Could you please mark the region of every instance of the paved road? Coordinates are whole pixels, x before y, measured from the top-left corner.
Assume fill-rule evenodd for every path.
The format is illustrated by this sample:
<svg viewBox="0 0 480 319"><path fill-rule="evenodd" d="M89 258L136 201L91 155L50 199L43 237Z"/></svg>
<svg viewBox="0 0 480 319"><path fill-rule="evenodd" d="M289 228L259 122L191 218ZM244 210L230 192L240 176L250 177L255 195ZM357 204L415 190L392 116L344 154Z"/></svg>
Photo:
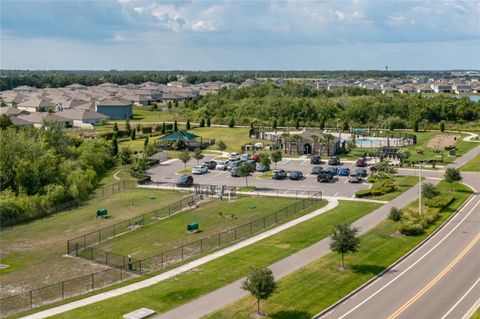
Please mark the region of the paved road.
<svg viewBox="0 0 480 319"><path fill-rule="evenodd" d="M177 319L175 318L190 319L199 318L225 306L233 302L246 295L245 291L241 289L241 282L245 279L242 279L216 290L197 299L155 317L157 319ZM279 279L305 266L330 252L329 246L330 240L326 238L307 248L280 261L269 266L273 272L276 279ZM417 192L415 187L405 192L393 200L358 220L353 225L359 228L361 234L369 230L386 218L389 211L392 206L399 207L403 206L416 196ZM433 185L439 182L437 180L432 180Z"/></svg>
<svg viewBox="0 0 480 319"><path fill-rule="evenodd" d="M336 177L332 183L318 183L315 175L310 174L311 167L310 160L292 159L285 159L277 164L277 168L288 170L299 170L303 172L305 179L298 181L294 181L287 179L282 180L262 179L256 178L260 173L255 173L249 180L249 185L254 185L261 188L272 188L289 190L294 191L321 191L325 196L353 197L356 191L362 189L367 189L371 186L369 183L353 184L347 182L347 177ZM195 175L194 180L196 184L216 185L245 186L245 178L231 177L229 171L222 171L212 170L203 175ZM184 169L184 164L179 160L174 160L164 164L158 165L148 170L148 172L153 181L175 183L178 177L174 173ZM353 168L353 163L344 163L339 167ZM196 161L192 160L187 165L188 168L196 165ZM213 158L213 156L206 156L205 160ZM328 167L328 165L322 164L321 167Z"/></svg>

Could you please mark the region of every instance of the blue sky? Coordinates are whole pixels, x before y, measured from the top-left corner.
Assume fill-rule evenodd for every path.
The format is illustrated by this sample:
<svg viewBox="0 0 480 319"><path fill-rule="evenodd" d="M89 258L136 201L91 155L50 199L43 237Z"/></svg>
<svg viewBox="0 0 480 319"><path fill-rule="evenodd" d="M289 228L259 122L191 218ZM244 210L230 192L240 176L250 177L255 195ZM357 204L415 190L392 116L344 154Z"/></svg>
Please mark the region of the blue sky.
<svg viewBox="0 0 480 319"><path fill-rule="evenodd" d="M403 1L376 0L299 1L244 1L240 0L212 1L162 1L110 0L86 1L61 0L49 1L1 0L1 30L0 67L11 69L137 69L153 70L290 69L326 70L347 69L382 69L387 65L392 69L480 69L480 0L459 1L455 0Z"/></svg>

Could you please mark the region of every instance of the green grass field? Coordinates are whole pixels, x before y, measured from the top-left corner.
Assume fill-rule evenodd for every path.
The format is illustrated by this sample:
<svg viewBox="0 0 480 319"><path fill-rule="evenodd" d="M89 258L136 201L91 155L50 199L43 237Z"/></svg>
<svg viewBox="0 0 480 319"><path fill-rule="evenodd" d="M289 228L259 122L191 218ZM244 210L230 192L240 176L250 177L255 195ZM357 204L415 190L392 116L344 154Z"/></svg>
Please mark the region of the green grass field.
<svg viewBox="0 0 480 319"><path fill-rule="evenodd" d="M274 199L263 197L252 197L247 196L238 198L233 202L215 200L202 204L198 207L175 215L161 221L146 226L100 244L97 248L123 255L130 255L135 258L142 259L172 248L207 237L222 231L244 224L275 212L280 209L295 203L296 199L282 198ZM196 233L190 233L186 231L187 225L193 222L198 222L200 231ZM303 215L298 212L297 217Z"/></svg>
<svg viewBox="0 0 480 319"><path fill-rule="evenodd" d="M364 198L379 200L384 200L389 201L395 198L405 191L414 186L418 182L418 178L414 176L395 176L394 178L396 187L395 191L379 196L372 196L366 197Z"/></svg>
<svg viewBox="0 0 480 319"><path fill-rule="evenodd" d="M252 265L267 266L300 250L313 244L331 234L333 224L344 222L352 222L381 206L373 203L340 201L339 207L266 239L220 258L195 269L150 287L131 293L58 315L52 318L119 318L126 313L142 307L147 307L161 313L185 303L243 277Z"/></svg>
<svg viewBox="0 0 480 319"><path fill-rule="evenodd" d="M36 288L85 274L99 269L76 261L76 259L61 256L66 253L66 241L82 234L96 230L158 208L163 207L182 198L186 194L179 192L133 189L115 194L109 198L87 203L81 207L28 223L16 226L12 230L3 230L0 241L1 247L1 263L11 266L1 270L0 282L4 288L2 292L6 293L20 287ZM96 211L103 207L107 208L111 217L106 219L96 218Z"/></svg>
<svg viewBox="0 0 480 319"><path fill-rule="evenodd" d="M471 318L472 319L480 319L480 308L478 308Z"/></svg>
<svg viewBox="0 0 480 319"><path fill-rule="evenodd" d="M460 169L463 171L467 171L480 172L480 154L477 154L476 156L463 166Z"/></svg>
<svg viewBox="0 0 480 319"><path fill-rule="evenodd" d="M461 184L455 184L455 199L448 207L444 208L438 220L428 228L422 236L391 237L392 225L390 221L384 221L361 237L361 247L358 253L346 256L346 264L350 271L342 271L336 270L340 263L339 254L331 253L296 272L280 280L278 292L263 304L262 309L269 314L268 318L310 318L349 293L368 280L385 269L391 264L413 248L442 224L469 196L471 192L467 187ZM255 300L251 297L247 297L207 317L211 319L238 318L248 318L255 309ZM450 187L442 181L438 188L443 189Z"/></svg>

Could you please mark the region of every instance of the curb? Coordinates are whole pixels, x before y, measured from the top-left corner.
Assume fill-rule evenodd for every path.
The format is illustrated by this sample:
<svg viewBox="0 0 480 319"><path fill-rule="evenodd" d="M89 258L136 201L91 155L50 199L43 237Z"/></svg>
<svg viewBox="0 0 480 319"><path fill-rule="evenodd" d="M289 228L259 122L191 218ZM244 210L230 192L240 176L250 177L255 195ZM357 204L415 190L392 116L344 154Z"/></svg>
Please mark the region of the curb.
<svg viewBox="0 0 480 319"><path fill-rule="evenodd" d="M452 215L448 218L432 233L416 246L380 273L375 276L347 295L319 313L313 316L312 319L318 319L324 316L343 303L355 295L375 281L382 277L385 273L389 271L423 246L427 241L441 230L453 217L457 215L460 210L477 194L473 192L467 199Z"/></svg>

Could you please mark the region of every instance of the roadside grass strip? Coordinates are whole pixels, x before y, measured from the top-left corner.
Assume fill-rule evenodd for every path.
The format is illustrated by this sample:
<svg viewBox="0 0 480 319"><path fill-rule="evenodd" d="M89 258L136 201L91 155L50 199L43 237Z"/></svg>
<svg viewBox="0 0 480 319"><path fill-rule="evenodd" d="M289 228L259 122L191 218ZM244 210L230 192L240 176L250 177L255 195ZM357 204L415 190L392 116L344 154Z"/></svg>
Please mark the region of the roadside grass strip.
<svg viewBox="0 0 480 319"><path fill-rule="evenodd" d="M262 304L262 310L268 314L268 318L310 318L357 288L382 271L417 245L439 227L454 212L467 200L472 191L464 184L455 183L454 190L455 199L447 206L443 208L437 220L427 228L423 234L418 236L411 236L391 237L392 227L392 221L386 220L361 236L361 247L357 253L345 256L345 263L351 269L347 271L337 271L340 262L339 255L335 253L330 253L305 267L279 280L279 291ZM252 297L248 296L231 305L224 308L206 317L210 319L231 318L248 318L255 308L256 302ZM441 189L448 189L448 183L442 182L437 187Z"/></svg>

